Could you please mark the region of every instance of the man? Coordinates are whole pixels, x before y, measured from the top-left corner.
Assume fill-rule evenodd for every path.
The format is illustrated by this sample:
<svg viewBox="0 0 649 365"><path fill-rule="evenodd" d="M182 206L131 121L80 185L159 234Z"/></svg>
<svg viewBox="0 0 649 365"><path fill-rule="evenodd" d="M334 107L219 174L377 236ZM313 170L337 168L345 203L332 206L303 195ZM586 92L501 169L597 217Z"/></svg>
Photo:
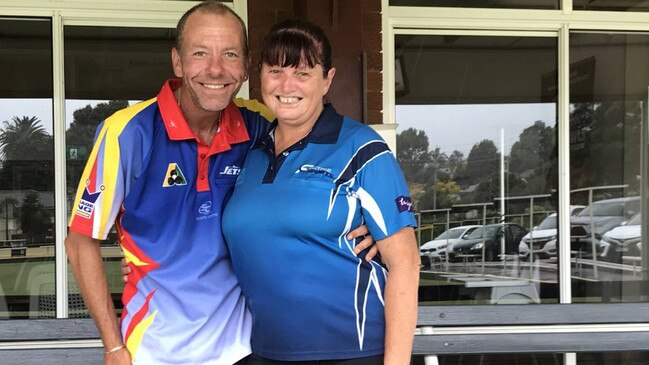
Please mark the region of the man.
<svg viewBox="0 0 649 365"><path fill-rule="evenodd" d="M221 214L224 202L231 192L247 152L259 137L265 134L271 118L260 103L248 101L231 101L248 76L248 49L245 25L231 9L215 1L208 1L191 8L178 22L178 40L172 51L173 70L178 79L168 80L156 98L129 107L116 113L99 126L95 144L80 183L72 213L66 250L84 300L99 330L106 352L103 360L107 364L234 364L248 355L251 319L232 269L228 252L221 233ZM120 331L103 269L99 240L105 239L114 222L131 272L122 297L124 304Z"/></svg>

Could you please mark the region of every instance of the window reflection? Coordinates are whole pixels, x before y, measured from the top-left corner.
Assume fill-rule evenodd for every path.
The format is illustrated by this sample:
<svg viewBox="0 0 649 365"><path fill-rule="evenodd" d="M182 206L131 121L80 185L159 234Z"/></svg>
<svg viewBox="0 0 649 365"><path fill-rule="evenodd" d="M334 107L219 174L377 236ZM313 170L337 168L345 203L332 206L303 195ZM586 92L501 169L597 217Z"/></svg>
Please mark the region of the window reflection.
<svg viewBox="0 0 649 365"><path fill-rule="evenodd" d="M559 0L390 0L389 2L390 6L423 6L438 7L489 8L508 8L531 9L559 9Z"/></svg>
<svg viewBox="0 0 649 365"><path fill-rule="evenodd" d="M592 10L615 11L621 11L644 12L649 11L649 4L644 0L573 0L573 10Z"/></svg>
<svg viewBox="0 0 649 365"><path fill-rule="evenodd" d="M649 50L649 36L637 34L571 34L571 75L586 59L591 65L590 70L583 73L583 78L589 80L589 86L580 88L571 94L570 130L571 204L586 206L580 213L571 217L571 254L573 289L573 301L578 302L627 302L646 301L647 295L646 287L647 277L642 268L647 266L646 255L641 238L646 235L646 205L643 198L647 196L646 175L646 122L642 109L646 109L649 74L646 69L646 55Z"/></svg>
<svg viewBox="0 0 649 365"><path fill-rule="evenodd" d="M66 26L65 30L66 126L67 208L68 218L73 207L76 189L92 148L97 127L104 120L117 111L135 103L155 96L166 79L172 76L171 71L170 54L175 31L170 29L141 28L97 27ZM101 242L101 250L107 275L107 280L114 304L118 311L123 307L120 298L123 287L120 270L121 251L114 228L106 240ZM68 275L71 281L69 289L70 305L70 317L85 316L87 312L80 297L73 275Z"/></svg>
<svg viewBox="0 0 649 365"><path fill-rule="evenodd" d="M54 276L42 273L54 271L54 177L53 154L51 24L49 20L31 19L0 19L0 66L5 71L0 89L0 318L31 318L53 316L55 307L54 294ZM38 303L51 300L52 306L46 308Z"/></svg>
<svg viewBox="0 0 649 365"><path fill-rule="evenodd" d="M397 61L397 156L406 177L419 219L418 236L422 261L420 301L450 304L516 304L557 302L557 227L539 230L538 226L548 217L556 217L557 185L556 64L556 40L551 38L436 36L407 36L395 37ZM527 55L534 53L533 62Z"/></svg>
<svg viewBox="0 0 649 365"><path fill-rule="evenodd" d="M581 353L577 354L577 365L594 365L605 364L628 365L639 365L649 363L649 352L643 351L628 351L624 352L594 353Z"/></svg>
<svg viewBox="0 0 649 365"><path fill-rule="evenodd" d="M439 365L465 365L469 364L492 365L555 365L563 363L563 354L540 354L530 353L528 354L496 354L474 355L454 355L438 356ZM413 365L422 365L426 362L421 358L417 357L413 360Z"/></svg>

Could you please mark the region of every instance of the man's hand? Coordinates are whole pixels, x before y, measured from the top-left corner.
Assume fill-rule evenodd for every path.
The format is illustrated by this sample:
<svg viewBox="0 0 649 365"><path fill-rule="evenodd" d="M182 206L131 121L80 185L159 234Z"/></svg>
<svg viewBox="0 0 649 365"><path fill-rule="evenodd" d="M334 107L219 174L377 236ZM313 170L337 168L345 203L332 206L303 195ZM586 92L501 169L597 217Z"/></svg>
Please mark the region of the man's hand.
<svg viewBox="0 0 649 365"><path fill-rule="evenodd" d="M131 365L132 361L129 352L125 347L121 349L112 353L106 353L104 356L104 365Z"/></svg>
<svg viewBox="0 0 649 365"><path fill-rule="evenodd" d="M354 252L357 256L361 254L366 249L365 260L369 262L377 255L378 249L373 238L369 233L368 229L366 225L362 225L350 232L346 237L349 240L360 239L361 241L356 244L354 248ZM124 273L124 270L121 271Z"/></svg>
<svg viewBox="0 0 649 365"><path fill-rule="evenodd" d="M121 263L121 269L122 279L124 283L127 283L128 281L128 275L130 275L132 271L127 262L125 258L122 258Z"/></svg>

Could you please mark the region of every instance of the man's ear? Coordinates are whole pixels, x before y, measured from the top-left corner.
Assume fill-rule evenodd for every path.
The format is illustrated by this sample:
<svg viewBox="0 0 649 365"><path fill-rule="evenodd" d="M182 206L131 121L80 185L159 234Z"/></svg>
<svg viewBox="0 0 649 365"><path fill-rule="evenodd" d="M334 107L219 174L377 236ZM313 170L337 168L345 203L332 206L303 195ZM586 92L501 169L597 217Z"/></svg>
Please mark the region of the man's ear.
<svg viewBox="0 0 649 365"><path fill-rule="evenodd" d="M171 56L172 66L175 76L180 78L183 76L182 67L182 63L179 51L176 47L173 47L171 52Z"/></svg>

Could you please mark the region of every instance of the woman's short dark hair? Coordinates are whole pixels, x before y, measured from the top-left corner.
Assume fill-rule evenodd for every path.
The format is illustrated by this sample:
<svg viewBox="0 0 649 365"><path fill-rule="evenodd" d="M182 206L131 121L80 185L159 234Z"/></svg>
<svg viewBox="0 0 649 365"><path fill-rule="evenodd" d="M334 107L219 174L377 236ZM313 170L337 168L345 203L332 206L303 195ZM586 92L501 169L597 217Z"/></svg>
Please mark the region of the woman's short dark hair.
<svg viewBox="0 0 649 365"><path fill-rule="evenodd" d="M331 45L324 32L320 27L310 22L298 19L289 19L280 22L273 26L262 42L261 55L261 62L272 66L289 67L299 67L303 62L310 67L314 67L319 64L323 68L324 78L332 67L331 54Z"/></svg>

